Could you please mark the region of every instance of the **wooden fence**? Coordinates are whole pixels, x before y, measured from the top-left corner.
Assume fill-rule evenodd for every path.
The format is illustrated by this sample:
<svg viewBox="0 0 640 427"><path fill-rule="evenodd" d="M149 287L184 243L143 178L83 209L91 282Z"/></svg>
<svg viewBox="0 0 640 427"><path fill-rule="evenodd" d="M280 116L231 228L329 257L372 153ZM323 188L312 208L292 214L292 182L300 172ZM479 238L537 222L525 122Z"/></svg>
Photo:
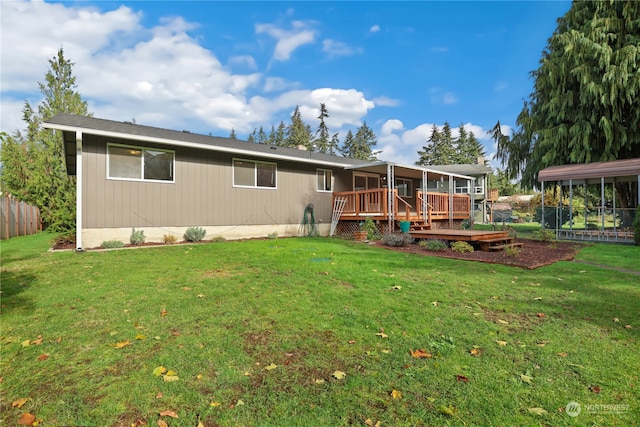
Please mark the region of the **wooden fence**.
<svg viewBox="0 0 640 427"><path fill-rule="evenodd" d="M17 200L5 197L0 197L0 239L4 240L13 237L34 234L42 230L42 223L39 209L36 207Z"/></svg>

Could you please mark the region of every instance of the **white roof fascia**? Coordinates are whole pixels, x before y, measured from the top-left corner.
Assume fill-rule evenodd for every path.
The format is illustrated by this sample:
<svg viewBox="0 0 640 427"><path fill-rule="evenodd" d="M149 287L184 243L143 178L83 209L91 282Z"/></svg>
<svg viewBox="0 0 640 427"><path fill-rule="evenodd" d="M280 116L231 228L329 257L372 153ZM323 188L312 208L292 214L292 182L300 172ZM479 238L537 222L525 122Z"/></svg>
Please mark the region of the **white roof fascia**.
<svg viewBox="0 0 640 427"><path fill-rule="evenodd" d="M320 165L338 167L343 168L348 165L341 163L294 157L278 154L265 153L219 146L194 143L162 138L108 131L98 130L90 128L83 128L76 126L53 124L44 122L42 127L55 130L74 132L80 132L99 136L131 140L143 142L150 142L159 144L176 146L180 147L202 149L212 151L216 151L247 156L259 157Z"/></svg>
<svg viewBox="0 0 640 427"><path fill-rule="evenodd" d="M418 166L411 166L384 161L379 161L375 162L356 165L349 165L344 167L344 169L349 170L371 167L389 165L389 164L397 167L419 171L425 171L429 173L434 173L442 175L451 176L462 179L471 180L475 181L477 179L475 177L467 176L459 174L441 171L433 169L426 168Z"/></svg>

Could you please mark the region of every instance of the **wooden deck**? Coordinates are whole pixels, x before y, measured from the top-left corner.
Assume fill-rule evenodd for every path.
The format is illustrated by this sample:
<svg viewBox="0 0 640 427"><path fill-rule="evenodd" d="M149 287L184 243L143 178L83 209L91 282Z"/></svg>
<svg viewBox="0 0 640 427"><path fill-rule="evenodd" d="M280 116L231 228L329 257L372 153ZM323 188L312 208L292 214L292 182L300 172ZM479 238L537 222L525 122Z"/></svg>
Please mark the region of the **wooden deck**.
<svg viewBox="0 0 640 427"><path fill-rule="evenodd" d="M451 241L465 241L471 243L477 243L481 250L501 250L507 247L515 247L522 246L522 243L516 243L514 238L509 236L509 231L494 231L464 230L436 229L432 230L427 230L411 231L410 236L416 239L437 239Z"/></svg>

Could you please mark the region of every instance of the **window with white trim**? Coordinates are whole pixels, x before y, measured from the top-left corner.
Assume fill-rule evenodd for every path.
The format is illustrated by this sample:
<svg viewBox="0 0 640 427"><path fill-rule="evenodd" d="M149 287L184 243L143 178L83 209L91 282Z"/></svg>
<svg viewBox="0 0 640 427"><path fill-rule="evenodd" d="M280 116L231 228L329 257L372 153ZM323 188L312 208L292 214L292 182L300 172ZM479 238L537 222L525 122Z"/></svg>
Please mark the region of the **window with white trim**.
<svg viewBox="0 0 640 427"><path fill-rule="evenodd" d="M277 167L275 163L263 162L240 159L233 159L233 187L239 187L262 188L276 188L276 179Z"/></svg>
<svg viewBox="0 0 640 427"><path fill-rule="evenodd" d="M153 181L174 182L175 158L175 151L139 147L116 144L107 144L107 178L112 179Z"/></svg>
<svg viewBox="0 0 640 427"><path fill-rule="evenodd" d="M396 187L398 191L398 195L402 197L412 197L412 181L407 179L397 178L396 179Z"/></svg>
<svg viewBox="0 0 640 427"><path fill-rule="evenodd" d="M317 192L332 192L332 171L323 169L317 169Z"/></svg>

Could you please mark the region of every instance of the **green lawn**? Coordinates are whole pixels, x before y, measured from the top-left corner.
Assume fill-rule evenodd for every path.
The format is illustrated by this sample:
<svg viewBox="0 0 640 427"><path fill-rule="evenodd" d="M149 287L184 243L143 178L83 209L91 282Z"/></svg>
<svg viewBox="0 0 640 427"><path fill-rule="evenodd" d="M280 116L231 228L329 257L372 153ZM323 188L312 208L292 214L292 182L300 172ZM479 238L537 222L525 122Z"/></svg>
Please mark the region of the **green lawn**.
<svg viewBox="0 0 640 427"><path fill-rule="evenodd" d="M50 234L3 240L0 351L0 418L5 425L15 425L24 412L32 414L46 426L156 426L160 418L170 426L323 426L373 425L390 426L479 425L630 426L640 418L640 275L574 262L562 262L532 271L503 266L403 254L345 240L317 238L259 240L82 253L47 253ZM640 247L601 245L586 247L579 259L639 271ZM572 418L563 409L574 400L583 411ZM422 350L431 357L413 357L410 351ZM178 418L159 415L172 410Z"/></svg>

